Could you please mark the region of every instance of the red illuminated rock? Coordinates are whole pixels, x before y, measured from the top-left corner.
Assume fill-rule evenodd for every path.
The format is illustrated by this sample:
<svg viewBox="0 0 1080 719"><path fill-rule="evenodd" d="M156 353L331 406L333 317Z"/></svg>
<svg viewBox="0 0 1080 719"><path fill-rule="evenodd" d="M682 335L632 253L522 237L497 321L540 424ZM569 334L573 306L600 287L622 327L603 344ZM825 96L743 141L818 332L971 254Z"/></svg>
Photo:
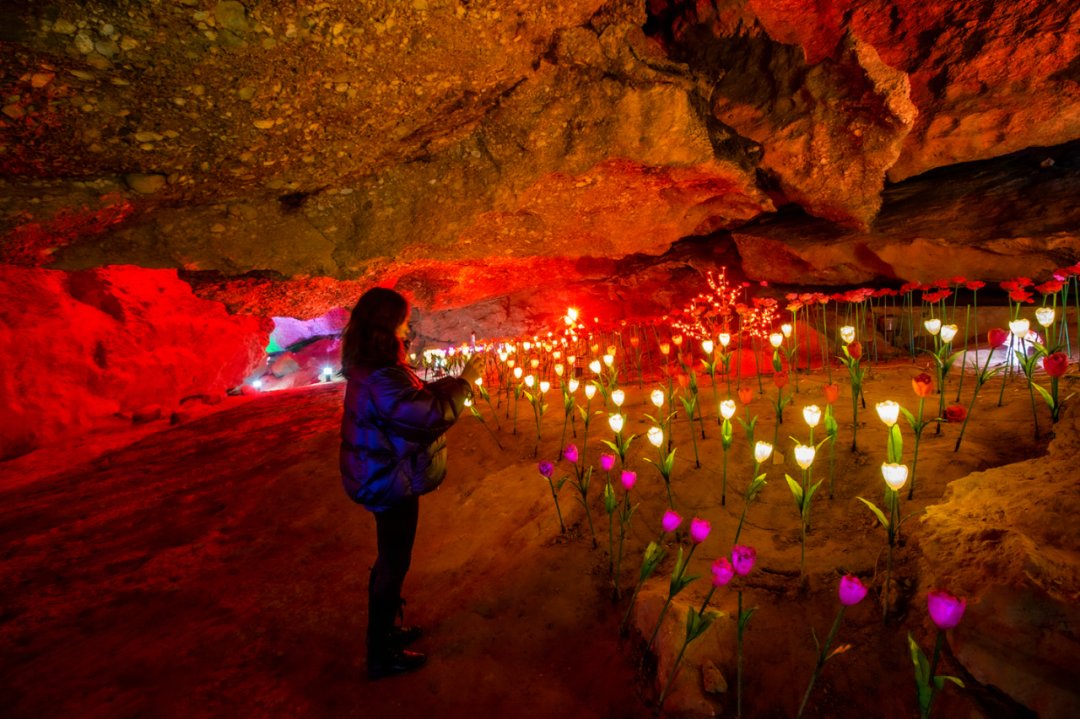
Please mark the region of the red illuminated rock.
<svg viewBox="0 0 1080 719"><path fill-rule="evenodd" d="M221 305L194 297L189 286L178 280L175 271L118 266L74 273L0 266L0 346L7 348L9 360L0 380L0 458L13 456L86 429L120 412L150 420L146 407L155 405L157 417L172 411L189 395L220 395L238 383L256 362L261 360L269 329L267 320L229 315Z"/></svg>

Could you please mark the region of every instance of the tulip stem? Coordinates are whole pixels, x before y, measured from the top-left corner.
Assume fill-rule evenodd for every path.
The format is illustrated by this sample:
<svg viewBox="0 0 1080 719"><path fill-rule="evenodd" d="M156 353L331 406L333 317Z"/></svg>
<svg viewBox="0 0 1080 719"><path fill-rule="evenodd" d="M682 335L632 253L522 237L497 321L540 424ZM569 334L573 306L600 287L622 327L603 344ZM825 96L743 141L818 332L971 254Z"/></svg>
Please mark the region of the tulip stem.
<svg viewBox="0 0 1080 719"><path fill-rule="evenodd" d="M912 467L908 497L909 500L913 499L915 489L916 473L921 435L924 428L923 421L923 413L925 397L920 396L919 412L917 423L917 428L914 433L915 437ZM965 425L966 423L966 415L965 417Z"/></svg>
<svg viewBox="0 0 1080 719"><path fill-rule="evenodd" d="M742 642L745 625L743 618L742 602L743 598L741 588L737 592L738 609L737 618L738 625L737 628L737 684L736 688L737 704L737 718L741 719L741 695L743 668Z"/></svg>
<svg viewBox="0 0 1080 719"><path fill-rule="evenodd" d="M795 719L801 719L814 685L824 665L829 658L828 651L840 625L846 606L842 604L824 644L820 649L815 667L811 678L803 697Z"/></svg>
<svg viewBox="0 0 1080 719"><path fill-rule="evenodd" d="M945 630L939 629L937 633L933 655L929 673L930 687L930 697L927 703L925 712L922 719L929 719L931 714L932 705L937 692L936 672L945 635Z"/></svg>

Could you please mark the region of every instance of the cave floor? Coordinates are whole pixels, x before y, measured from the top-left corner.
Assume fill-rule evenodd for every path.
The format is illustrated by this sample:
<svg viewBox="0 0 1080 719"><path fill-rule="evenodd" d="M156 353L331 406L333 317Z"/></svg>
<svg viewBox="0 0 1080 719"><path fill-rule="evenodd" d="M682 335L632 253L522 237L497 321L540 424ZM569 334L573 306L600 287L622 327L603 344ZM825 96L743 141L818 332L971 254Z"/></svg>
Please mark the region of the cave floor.
<svg viewBox="0 0 1080 719"><path fill-rule="evenodd" d="M495 434L468 416L451 430L450 472L442 489L423 499L413 566L406 583L407 619L428 629L417 648L429 652L429 665L416 674L372 683L365 678L363 652L368 568L374 559L374 521L343 494L336 466L342 383L267 394L160 431L115 437L97 449L34 455L0 466L3 613L0 617L0 703L10 717L364 716L369 717L650 717L658 688L637 672L643 641L618 639L618 625L627 602L612 604L600 475L590 495L600 548L592 549L583 510L565 486L560 497L569 532L561 537L547 485L537 472L531 410L521 402L515 436L501 407ZM809 627L823 637L838 607L834 588L841 573L854 572L874 585L864 603L848 610L838 640L854 647L829 663L817 684L806 717L916 716L907 631L931 643L923 600L917 603L919 519L908 520L894 560L894 613L884 629L877 597L885 536L857 495L881 502L885 431L872 404L890 397L915 410L910 361L872 369L865 386L868 409L860 412L859 452L851 453L851 398L841 369L835 499L818 495L807 547L809 591L798 591L798 517L782 475L795 465L768 466L769 484L750 510L742 541L758 547L758 567L743 582L747 604L760 607L746 630L744 716L793 717L816 655ZM948 482L980 469L1036 456L1046 445L1032 440L1027 388L1013 381L998 409L996 383L983 389L960 453L951 452L959 426L946 424L941 438L928 428L920 451L916 500L904 503L904 514L940 501ZM729 549L750 467L742 430L737 424L729 462L727 505L718 505L722 458L716 421L707 415L700 468L695 468L686 420L676 420L677 458L672 486L680 513L709 518L714 532L694 556L694 572L708 577L708 563ZM639 474L635 513L623 564L624 587L636 577L642 549L657 533L666 498L663 482L645 459L656 452L639 436L627 461ZM943 691L935 713L951 717L1009 716L988 707L981 687ZM806 438L800 407L823 402L821 372L805 375L778 435ZM555 459L561 426L558 396L552 394L538 457ZM644 435L649 385L628 387L628 431ZM771 438L774 388L766 377L765 395L755 395L749 409L760 416L757 438ZM610 432L601 416L591 425L590 458ZM709 699L717 714L734 715L731 690ZM711 606L734 613L734 593L721 588ZM695 703L679 689L668 704L673 716ZM685 591L698 602L708 589L704 578ZM656 577L665 587L672 551ZM707 376L700 397L712 403ZM825 447L814 478L824 476Z"/></svg>

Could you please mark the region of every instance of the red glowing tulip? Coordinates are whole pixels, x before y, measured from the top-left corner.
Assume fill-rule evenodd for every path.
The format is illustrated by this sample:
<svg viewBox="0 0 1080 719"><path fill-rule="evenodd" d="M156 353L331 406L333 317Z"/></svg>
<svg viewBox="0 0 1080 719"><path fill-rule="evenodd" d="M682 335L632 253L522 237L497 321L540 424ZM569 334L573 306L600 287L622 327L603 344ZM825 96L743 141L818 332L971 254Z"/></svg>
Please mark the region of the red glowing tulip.
<svg viewBox="0 0 1080 719"><path fill-rule="evenodd" d="M972 291L976 291L986 286L985 282L977 280L973 280L966 283L966 288Z"/></svg>
<svg viewBox="0 0 1080 719"><path fill-rule="evenodd" d="M740 402L744 405L748 405L752 401L753 391L749 386L743 386L738 388L737 394Z"/></svg>
<svg viewBox="0 0 1080 719"><path fill-rule="evenodd" d="M751 570L756 560L756 551L753 547L742 545L734 545L732 549L732 564L736 572L741 576L747 575Z"/></svg>
<svg viewBox="0 0 1080 719"><path fill-rule="evenodd" d="M962 618L966 607L966 599L961 599L941 590L931 590L928 594L927 600L928 604L928 610L932 620L939 629L946 630L956 627Z"/></svg>
<svg viewBox="0 0 1080 719"><path fill-rule="evenodd" d="M1064 285L1065 284L1061 281L1054 279L1037 286L1034 289L1044 295L1050 295L1061 291Z"/></svg>
<svg viewBox="0 0 1080 719"><path fill-rule="evenodd" d="M788 383L788 374L785 372L778 372L773 374L773 382L777 388L781 388L785 387Z"/></svg>
<svg viewBox="0 0 1080 719"><path fill-rule="evenodd" d="M862 347L860 342L856 340L847 345L847 350L850 357L854 360L859 360L862 356Z"/></svg>
<svg viewBox="0 0 1080 719"><path fill-rule="evenodd" d="M640 343L640 338L636 335L630 337L630 343L633 348L637 348Z"/></svg>
<svg viewBox="0 0 1080 719"><path fill-rule="evenodd" d="M867 588L858 577L851 575L844 575L840 581L838 589L839 600L845 606L852 606L858 604L867 594Z"/></svg>
<svg viewBox="0 0 1080 719"><path fill-rule="evenodd" d="M962 404L953 404L945 407L944 419L948 422L961 422L967 417L967 410Z"/></svg>
<svg viewBox="0 0 1080 719"><path fill-rule="evenodd" d="M992 350L996 349L1006 344L1010 336L1010 331L1000 328L991 328L988 333L988 342Z"/></svg>
<svg viewBox="0 0 1080 719"><path fill-rule="evenodd" d="M1059 351L1046 356L1043 360L1043 368L1050 377L1057 378L1062 377L1067 371L1069 359L1065 353Z"/></svg>
<svg viewBox="0 0 1080 719"><path fill-rule="evenodd" d="M915 394L922 398L930 396L933 391L933 380L929 374L925 373L921 373L912 379L912 384Z"/></svg>
<svg viewBox="0 0 1080 719"><path fill-rule="evenodd" d="M1019 303L1033 303L1033 294L1023 289L1016 289L1009 293L1009 296L1012 301Z"/></svg>
<svg viewBox="0 0 1080 719"><path fill-rule="evenodd" d="M826 403L831 404L835 402L839 395L839 386L834 383L830 384L824 385L823 390Z"/></svg>
<svg viewBox="0 0 1080 719"><path fill-rule="evenodd" d="M735 572L732 563L725 557L720 557L711 564L713 586L723 586L728 584L733 577Z"/></svg>

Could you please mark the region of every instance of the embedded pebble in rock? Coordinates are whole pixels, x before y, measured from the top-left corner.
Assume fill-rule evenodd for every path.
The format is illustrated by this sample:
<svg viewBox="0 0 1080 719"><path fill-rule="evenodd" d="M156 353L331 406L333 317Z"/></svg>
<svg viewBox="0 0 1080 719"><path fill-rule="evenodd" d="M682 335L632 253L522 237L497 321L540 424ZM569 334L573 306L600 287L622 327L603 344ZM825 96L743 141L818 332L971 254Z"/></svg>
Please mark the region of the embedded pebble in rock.
<svg viewBox="0 0 1080 719"><path fill-rule="evenodd" d="M125 183L134 191L141 194L153 194L158 192L166 186L167 179L165 175L157 174L131 173L124 176Z"/></svg>

